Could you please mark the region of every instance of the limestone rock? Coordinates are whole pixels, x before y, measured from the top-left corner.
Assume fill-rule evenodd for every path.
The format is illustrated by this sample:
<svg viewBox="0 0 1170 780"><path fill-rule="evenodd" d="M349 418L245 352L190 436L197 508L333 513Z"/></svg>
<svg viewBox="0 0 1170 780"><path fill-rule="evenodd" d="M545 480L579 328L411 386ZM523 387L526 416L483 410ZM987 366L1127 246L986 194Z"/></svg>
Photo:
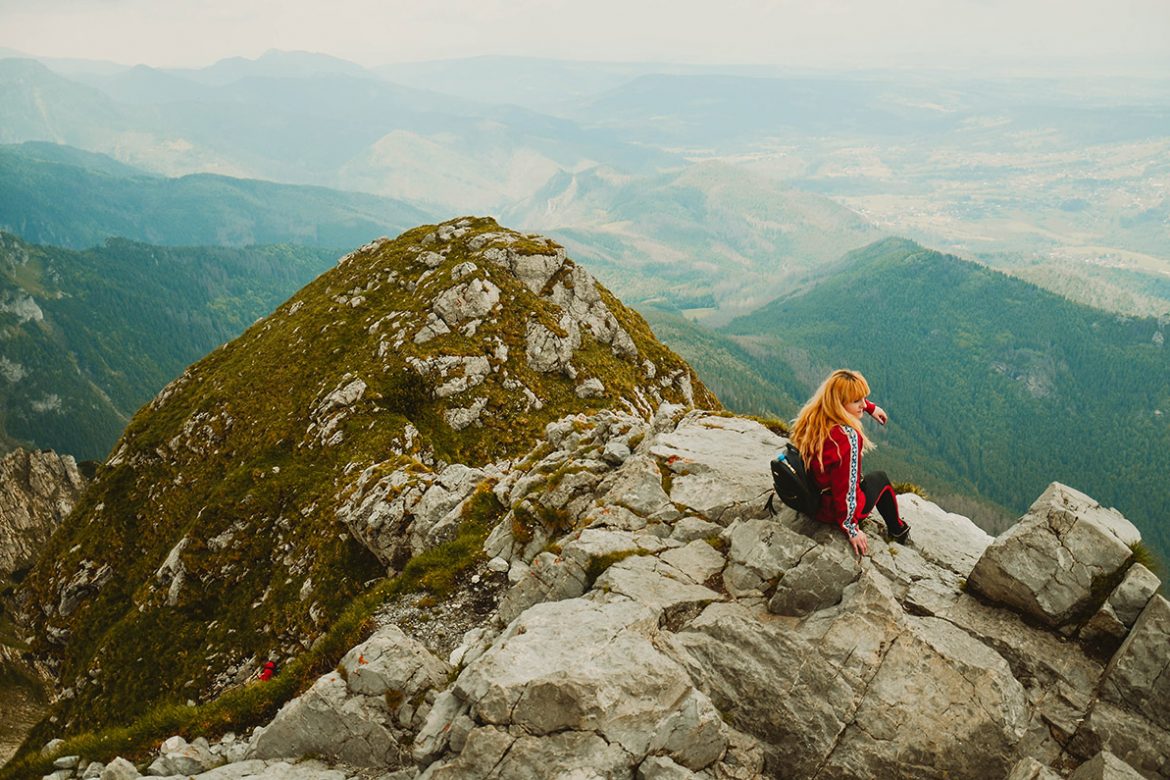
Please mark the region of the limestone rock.
<svg viewBox="0 0 1170 780"><path fill-rule="evenodd" d="M683 572L660 559L652 556L632 556L610 566L596 581L596 587L601 590L623 595L654 610L663 612L669 618L681 614L697 614L706 604L723 599L721 594L697 584Z"/></svg>
<svg viewBox="0 0 1170 780"><path fill-rule="evenodd" d="M687 414L674 430L656 437L649 451L673 473L669 500L708 520L727 526L738 512L738 516L760 516L773 485L765 465L784 444L784 440L758 423L744 418L726 417L700 412Z"/></svg>
<svg viewBox="0 0 1170 780"><path fill-rule="evenodd" d="M1100 607L1099 584L1120 576L1132 557L1127 541L1137 533L1128 522L1114 510L1104 509L1083 494L1053 482L1021 519L987 548L968 578L968 587L996 603L1004 604L1054 627L1060 627L1088 617Z"/></svg>
<svg viewBox="0 0 1170 780"><path fill-rule="evenodd" d="M58 524L69 514L86 484L72 456L62 456L48 450L29 452L18 449L0 458L0 579L6 579L14 573L30 566L41 547Z"/></svg>
<svg viewBox="0 0 1170 780"><path fill-rule="evenodd" d="M1115 755L1147 777L1170 778L1170 732L1163 723L1154 723L1140 713L1103 699L1095 702L1068 745L1069 753L1087 761L1103 750Z"/></svg>
<svg viewBox="0 0 1170 780"><path fill-rule="evenodd" d="M598 490L603 502L624 507L643 517L650 517L662 512L677 514L671 505L669 497L663 488L661 474L655 461L651 458L641 455L634 455L627 459L620 468L602 482Z"/></svg>
<svg viewBox="0 0 1170 780"><path fill-rule="evenodd" d="M1121 643L1143 609L1161 585L1160 580L1142 564L1134 564L1127 572L1125 578L1114 590L1095 615L1085 624L1080 633L1081 640L1113 651Z"/></svg>
<svg viewBox="0 0 1170 780"><path fill-rule="evenodd" d="M491 755L515 752L508 734L518 727L527 736L515 741L522 753L550 751L547 761L555 765L568 752L580 763L582 752L601 764L576 764L604 774L610 755L624 768L631 767L651 752L662 752L682 764L700 768L718 760L727 744L726 728L704 695L695 689L685 671L656 648L650 637L658 630L656 612L624 598L592 600L575 599L533 606L516 619L485 654L466 668L452 687L455 697L469 706L472 719L485 726L472 731L460 756L433 771L433 777L449 777L456 766L467 776L480 774L479 744L490 737ZM445 714L432 713L423 733L442 731L435 720L452 717L445 705ZM572 738L570 747L559 744L555 737ZM518 769L515 777L546 776L525 774Z"/></svg>
<svg viewBox="0 0 1170 780"><path fill-rule="evenodd" d="M936 505L912 493L898 495L899 508L907 522L911 527L915 550L927 560L952 571L966 578L994 539L966 517L945 511Z"/></svg>
<svg viewBox="0 0 1170 780"><path fill-rule="evenodd" d="M690 780L698 776L694 773L665 756L649 756L638 767L637 780Z"/></svg>
<svg viewBox="0 0 1170 780"><path fill-rule="evenodd" d="M222 763L222 759L213 755L205 739L200 738L191 743L179 736L173 736L164 741L160 748L159 755L147 770L147 775L161 776L180 775L197 775L212 769Z"/></svg>
<svg viewBox="0 0 1170 780"><path fill-rule="evenodd" d="M342 660L338 670L322 676L308 691L284 706L271 723L255 736L247 756L259 759L292 758L309 755L325 756L351 765L395 769L409 762L411 741L423 715L415 709L418 696L445 683L449 667L395 626L386 626L362 644L352 649Z"/></svg>
<svg viewBox="0 0 1170 780"><path fill-rule="evenodd" d="M1015 765L1006 780L1061 780L1062 775L1033 758L1029 757L1021 760Z"/></svg>
<svg viewBox="0 0 1170 780"><path fill-rule="evenodd" d="M674 524L671 534L671 538L686 543L698 540L715 539L720 535L723 527L694 516L689 516L683 518Z"/></svg>
<svg viewBox="0 0 1170 780"><path fill-rule="evenodd" d="M662 561L684 574L697 584L705 583L721 571L726 563L725 557L708 542L695 540L680 548L668 549L660 555Z"/></svg>
<svg viewBox="0 0 1170 780"><path fill-rule="evenodd" d="M843 545L820 545L802 557L796 565L783 572L768 606L770 612L783 615L802 616L840 603L845 587L857 579L860 571L850 549L846 549Z"/></svg>
<svg viewBox="0 0 1170 780"><path fill-rule="evenodd" d="M452 330L465 321L486 316L500 300L500 289L491 282L483 279L476 278L448 289L437 296L432 308L434 312Z"/></svg>
<svg viewBox="0 0 1170 780"><path fill-rule="evenodd" d="M797 564L803 556L817 546L814 541L793 531L781 523L771 520L758 519L736 524L728 529L727 536L730 542L727 568L724 573L724 583L732 595L746 595L754 591L760 591L771 581Z"/></svg>
<svg viewBox="0 0 1170 780"><path fill-rule="evenodd" d="M135 765L121 757L116 757L104 767L100 776L101 780L135 780L141 776Z"/></svg>
<svg viewBox="0 0 1170 780"><path fill-rule="evenodd" d="M1069 780L1142 780L1143 776L1119 758L1108 751L1102 751L1096 756L1079 767L1069 776Z"/></svg>
<svg viewBox="0 0 1170 780"><path fill-rule="evenodd" d="M579 384L575 390L577 396L581 398L592 398L604 396L605 388L600 379L592 377Z"/></svg>
<svg viewBox="0 0 1170 780"><path fill-rule="evenodd" d="M1170 633L1170 602L1160 595L1156 595L1148 602L1127 638L1115 655L1106 670L1102 686L1102 697L1114 703L1124 705L1143 714L1154 723L1163 724L1170 722Z"/></svg>

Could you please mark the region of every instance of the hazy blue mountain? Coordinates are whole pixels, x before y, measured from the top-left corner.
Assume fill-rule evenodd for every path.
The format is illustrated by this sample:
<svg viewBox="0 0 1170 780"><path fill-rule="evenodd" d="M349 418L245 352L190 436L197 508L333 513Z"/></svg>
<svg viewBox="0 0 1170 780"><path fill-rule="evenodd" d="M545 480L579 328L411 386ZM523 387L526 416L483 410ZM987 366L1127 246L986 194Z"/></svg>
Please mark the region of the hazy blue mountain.
<svg viewBox="0 0 1170 780"><path fill-rule="evenodd" d="M202 99L213 93L214 88L191 78L182 72L174 72L142 65L111 72L90 73L86 72L75 73L68 77L78 82L96 88L115 101L129 105L150 105Z"/></svg>
<svg viewBox="0 0 1170 780"><path fill-rule="evenodd" d="M724 163L710 162L650 177L632 177L604 167L555 177L534 196L505 213L505 220L554 236L628 300L640 302L664 297L679 308L717 307L727 312L745 311L765 303L803 275L882 235L859 216L823 197L791 189L775 179L754 175Z"/></svg>
<svg viewBox="0 0 1170 780"><path fill-rule="evenodd" d="M139 123L139 119L121 108L102 92L57 75L38 62L28 59L1 59L0 64L0 105L4 105L4 117L0 125L0 142L7 143L35 140L68 144L89 149L96 149L112 144L119 133L128 132Z"/></svg>
<svg viewBox="0 0 1170 780"><path fill-rule="evenodd" d="M1021 79L1009 82L958 80L944 74L873 73L809 74L774 77L750 77L732 74L656 74L640 76L587 103L570 115L579 120L617 129L633 140L662 146L728 150L754 147L781 139L864 138L902 144L954 134L976 143L990 139L1002 146L1005 133L1056 132L1060 144L1126 141L1164 135L1170 120L1170 105L1163 101L1150 104L1141 99L1121 103L1086 98L1072 82Z"/></svg>
<svg viewBox="0 0 1170 780"><path fill-rule="evenodd" d="M448 212L490 211L527 196L558 171L603 164L643 173L682 162L672 154L628 143L608 129L584 129L577 124L517 107L505 107L395 85L344 61L295 53L272 53L257 60L228 60L201 71L160 71L141 67L84 79L106 91L67 80L36 63L14 60L0 61L0 95L18 108L2 135L6 141L49 140L116 155L119 160L168 175L207 172L293 183L331 186L423 202Z"/></svg>
<svg viewBox="0 0 1170 780"><path fill-rule="evenodd" d="M11 164L18 159L30 163L39 163L66 166L117 178L159 178L158 175L124 163L104 154L92 152L66 145L47 142L30 141L25 143L0 146L0 154L7 163Z"/></svg>
<svg viewBox="0 0 1170 780"><path fill-rule="evenodd" d="M92 246L114 236L167 245L242 245L290 242L334 249L357 246L383 235L394 235L430 216L412 205L386 198L314 187L285 185L210 175L192 175L175 179L159 177L117 162L108 157L61 146L32 143L0 147L0 229L10 230L29 241L78 248Z"/></svg>
<svg viewBox="0 0 1170 780"><path fill-rule="evenodd" d="M376 78L374 74L357 64L343 59L324 54L304 51L286 51L271 49L257 58L233 57L222 59L207 67L196 69L173 69L168 72L203 84L216 85L225 85L244 78L292 78L331 75L340 75Z"/></svg>
<svg viewBox="0 0 1170 780"><path fill-rule="evenodd" d="M674 63L575 61L515 56L480 56L476 57L387 65L375 68L375 72L396 83L473 100L522 106L538 111L555 114L577 114L582 106L638 77L654 74L692 74L717 72L744 75L772 74L775 69L769 66L704 66Z"/></svg>
<svg viewBox="0 0 1170 780"><path fill-rule="evenodd" d="M817 281L730 324L726 331L765 364L785 364L803 387L803 394L785 386L787 395L806 396L832 367L850 366L866 373L876 398L891 414L892 424L880 435L925 474L936 473L942 463L986 498L1020 512L1052 479L1065 482L1124 512L1164 557L1170 555L1170 536L1162 520L1170 510L1170 489L1164 477L1170 468L1170 353L1164 345L1166 324L1153 319L1120 317L1073 303L1043 289L979 265L934 252L906 240L887 239L851 255ZM917 473L896 476L921 482Z"/></svg>
<svg viewBox="0 0 1170 780"><path fill-rule="evenodd" d="M167 248L118 239L82 252L26 243L9 234L0 233L0 338L4 346L0 361L0 450L19 445L54 449L80 458L104 458L133 412L194 360L232 338L334 262L337 254L331 250L284 246L237 248L207 247Z"/></svg>

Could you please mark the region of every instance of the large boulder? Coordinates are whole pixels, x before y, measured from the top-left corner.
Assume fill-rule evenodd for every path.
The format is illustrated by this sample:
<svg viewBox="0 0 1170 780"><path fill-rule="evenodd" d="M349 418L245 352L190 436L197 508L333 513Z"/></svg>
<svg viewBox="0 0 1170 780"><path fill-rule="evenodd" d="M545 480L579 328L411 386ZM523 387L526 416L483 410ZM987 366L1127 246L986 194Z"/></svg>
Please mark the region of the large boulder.
<svg viewBox="0 0 1170 780"><path fill-rule="evenodd" d="M724 755L730 739L727 728L708 698L694 686L686 670L657 648L658 611L617 595L592 599L573 599L530 607L499 636L489 650L465 668L450 691L435 706L416 743L416 757L428 761L441 752L464 716L471 727L454 755L427 770L425 778L487 776L507 752L516 770L500 774L515 777L547 777L547 767L587 767L599 776L628 775L633 767L650 754L666 755L681 765L697 771L715 764Z"/></svg>
<svg viewBox="0 0 1170 780"><path fill-rule="evenodd" d="M307 692L284 706L271 723L255 735L247 756L256 759L295 758L306 756L326 757L357 766L395 768L409 763L411 742L426 713L425 696L429 690L445 686L450 666L430 654L422 645L391 624L377 631L372 637L348 652L335 671L322 676Z"/></svg>
<svg viewBox="0 0 1170 780"><path fill-rule="evenodd" d="M1141 539L1136 529L1115 510L1102 507L1086 495L1054 481L1014 526L995 540L985 551L967 579L970 590L995 603L1008 606L1051 627L1063 627L1083 621L1092 615L1117 583L1132 559L1130 545Z"/></svg>
<svg viewBox="0 0 1170 780"><path fill-rule="evenodd" d="M763 507L772 489L767 463L784 444L784 439L754 421L738 417L727 417L696 411L685 416L675 429L657 436L649 451L667 467L672 474L669 498L674 504L710 521L726 526L737 517L757 516L763 512Z"/></svg>
<svg viewBox="0 0 1170 780"><path fill-rule="evenodd" d="M755 736L762 743L771 776L811 777L820 772L833 777L940 776L933 762L945 755L947 777L1005 776L1018 758L1016 746L1025 730L1029 702L1002 656L946 621L905 615L885 577L866 566L859 580L845 588L840 605L816 612L802 623L767 620L737 604L713 604L671 640L671 647L733 726Z"/></svg>

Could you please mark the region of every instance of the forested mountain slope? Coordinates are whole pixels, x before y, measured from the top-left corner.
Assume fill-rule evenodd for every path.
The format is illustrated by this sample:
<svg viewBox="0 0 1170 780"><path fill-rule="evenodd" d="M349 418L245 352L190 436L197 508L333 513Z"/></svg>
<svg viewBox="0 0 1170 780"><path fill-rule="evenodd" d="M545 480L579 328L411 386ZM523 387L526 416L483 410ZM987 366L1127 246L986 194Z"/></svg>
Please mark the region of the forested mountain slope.
<svg viewBox="0 0 1170 780"><path fill-rule="evenodd" d="M830 367L849 366L863 371L894 421L883 434L891 445L912 454L914 465L929 472L944 463L985 497L1019 511L1053 479L1073 485L1120 509L1140 527L1146 540L1167 556L1170 537L1162 520L1170 511L1170 488L1164 479L1170 464L1170 355L1164 345L1164 325L1153 319L1123 318L1073 303L1020 280L904 240L889 239L853 253L817 281L730 324L727 331L765 363L785 363L810 391Z"/></svg>
<svg viewBox="0 0 1170 780"><path fill-rule="evenodd" d="M9 230L32 242L86 249L114 236L166 245L246 245L290 242L333 249L363 244L381 235L393 235L428 218L427 213L403 201L357 193L203 174L168 179L122 164L106 156L43 142L0 147L0 229Z"/></svg>
<svg viewBox="0 0 1170 780"><path fill-rule="evenodd" d="M0 450L20 444L72 454L80 459L105 457L133 412L192 361L233 337L331 264L337 255L331 250L284 246L237 248L204 247L186 248L159 247L117 239L93 249L78 251L29 244L9 234L0 235Z"/></svg>

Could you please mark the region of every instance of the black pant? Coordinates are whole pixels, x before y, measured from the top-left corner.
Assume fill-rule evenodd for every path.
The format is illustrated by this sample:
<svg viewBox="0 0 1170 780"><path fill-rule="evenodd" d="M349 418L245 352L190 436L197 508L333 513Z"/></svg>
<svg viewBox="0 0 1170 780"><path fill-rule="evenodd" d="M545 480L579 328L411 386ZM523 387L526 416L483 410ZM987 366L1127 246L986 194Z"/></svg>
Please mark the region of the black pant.
<svg viewBox="0 0 1170 780"><path fill-rule="evenodd" d="M900 517L895 493L884 471L875 471L866 474L859 484L865 496L863 512L868 515L876 506L885 523L890 534L898 534L905 525Z"/></svg>

